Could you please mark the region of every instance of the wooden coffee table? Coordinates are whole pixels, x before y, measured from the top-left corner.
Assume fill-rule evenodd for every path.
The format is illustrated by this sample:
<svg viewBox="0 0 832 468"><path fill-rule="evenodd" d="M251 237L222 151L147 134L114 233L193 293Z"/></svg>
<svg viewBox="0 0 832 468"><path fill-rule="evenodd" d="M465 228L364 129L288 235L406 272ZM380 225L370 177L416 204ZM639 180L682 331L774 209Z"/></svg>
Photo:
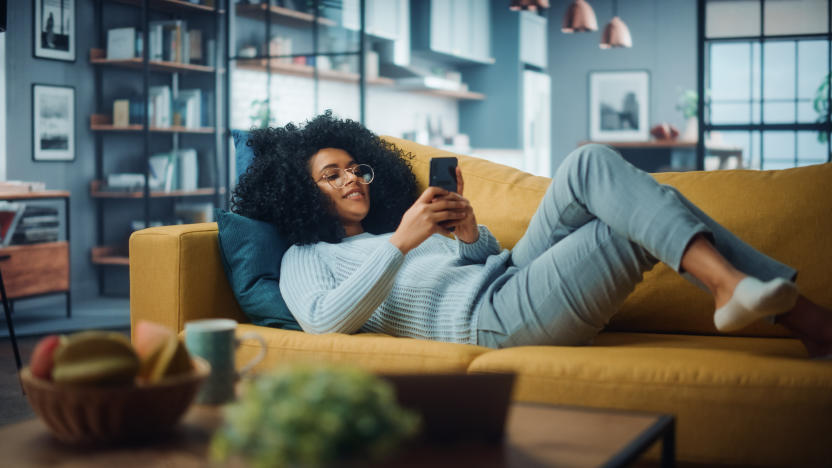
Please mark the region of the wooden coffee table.
<svg viewBox="0 0 832 468"><path fill-rule="evenodd" d="M537 467L560 466L614 467L630 465L655 443L661 441L661 463L664 468L675 464L675 421L673 416L612 410L516 403L510 407L504 444L463 443L444 446L431 445L412 447L390 462L390 466L424 466ZM66 446L52 438L44 424L38 418L0 428L0 450L3 462L9 466L25 466L58 468L70 466L101 467L156 466L200 467L208 465L207 449L213 432L221 422L220 412L217 408L194 405L189 411L182 422L172 433L160 440L96 449Z"/></svg>

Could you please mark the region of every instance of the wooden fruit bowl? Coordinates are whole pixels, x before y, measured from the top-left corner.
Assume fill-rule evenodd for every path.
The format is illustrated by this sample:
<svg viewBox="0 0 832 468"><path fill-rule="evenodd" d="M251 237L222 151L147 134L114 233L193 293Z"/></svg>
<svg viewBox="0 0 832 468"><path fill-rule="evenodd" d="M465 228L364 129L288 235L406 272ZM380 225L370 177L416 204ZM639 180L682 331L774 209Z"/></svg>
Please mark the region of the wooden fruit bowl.
<svg viewBox="0 0 832 468"><path fill-rule="evenodd" d="M56 385L54 382L34 377L27 366L21 372L21 378L29 402L34 411L49 428L55 437L63 442L75 444L98 444L145 437L158 434L170 429L176 424L192 402L200 385L210 373L210 364L198 357L192 357L194 368L190 373L165 378L155 384L138 384L127 386L86 386Z"/></svg>

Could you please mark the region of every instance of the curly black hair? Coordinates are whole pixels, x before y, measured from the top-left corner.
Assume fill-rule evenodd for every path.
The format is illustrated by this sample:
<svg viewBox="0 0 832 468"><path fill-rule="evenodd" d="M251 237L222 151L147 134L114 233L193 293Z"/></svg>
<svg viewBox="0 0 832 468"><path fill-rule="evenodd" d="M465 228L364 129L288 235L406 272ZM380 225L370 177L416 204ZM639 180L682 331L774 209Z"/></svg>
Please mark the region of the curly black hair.
<svg viewBox="0 0 832 468"><path fill-rule="evenodd" d="M366 232L377 234L392 232L397 228L405 211L410 207L419 195L415 177L412 172L410 162L412 155L383 140L357 121L338 119L328 110L300 127L290 123L283 127L255 129L250 132L248 145L252 147L255 159L240 177L231 199L232 211L241 215L273 224L290 244L308 244L322 241L336 243L345 237L344 229L329 198L320 190L308 171L308 160L322 148L337 148L346 151L359 163L369 164L374 170L376 176L371 185L371 201L369 213L361 224Z"/></svg>

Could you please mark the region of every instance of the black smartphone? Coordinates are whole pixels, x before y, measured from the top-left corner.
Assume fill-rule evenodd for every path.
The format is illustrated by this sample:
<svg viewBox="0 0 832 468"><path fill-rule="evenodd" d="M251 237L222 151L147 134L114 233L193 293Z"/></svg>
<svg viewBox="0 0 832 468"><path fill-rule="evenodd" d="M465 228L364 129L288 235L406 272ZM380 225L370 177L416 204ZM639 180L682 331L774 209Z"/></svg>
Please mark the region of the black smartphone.
<svg viewBox="0 0 832 468"><path fill-rule="evenodd" d="M431 158L430 162L429 185L439 187L452 192L457 192L457 186L456 169L458 162L456 157L442 157L440 158Z"/></svg>

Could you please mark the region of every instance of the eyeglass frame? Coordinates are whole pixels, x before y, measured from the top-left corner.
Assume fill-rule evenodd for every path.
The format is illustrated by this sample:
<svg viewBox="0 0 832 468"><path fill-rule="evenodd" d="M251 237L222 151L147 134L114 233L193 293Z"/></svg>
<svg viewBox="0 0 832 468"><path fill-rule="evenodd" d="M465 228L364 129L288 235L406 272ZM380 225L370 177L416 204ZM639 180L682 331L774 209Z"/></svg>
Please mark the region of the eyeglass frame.
<svg viewBox="0 0 832 468"><path fill-rule="evenodd" d="M351 174L353 178L355 178L357 182L363 185L368 185L373 182L375 176L373 168L369 165L364 163L351 166L345 169L334 167L327 168L325 171L330 170L334 170L345 173ZM369 170L371 177L369 181L365 181L362 177L358 176L355 172L360 166L366 166ZM334 189L338 190L347 185L346 178L343 176L339 176L339 179L343 178L345 180L341 186L336 186L331 180L325 180L326 175L322 174L316 181L317 182L324 180Z"/></svg>

